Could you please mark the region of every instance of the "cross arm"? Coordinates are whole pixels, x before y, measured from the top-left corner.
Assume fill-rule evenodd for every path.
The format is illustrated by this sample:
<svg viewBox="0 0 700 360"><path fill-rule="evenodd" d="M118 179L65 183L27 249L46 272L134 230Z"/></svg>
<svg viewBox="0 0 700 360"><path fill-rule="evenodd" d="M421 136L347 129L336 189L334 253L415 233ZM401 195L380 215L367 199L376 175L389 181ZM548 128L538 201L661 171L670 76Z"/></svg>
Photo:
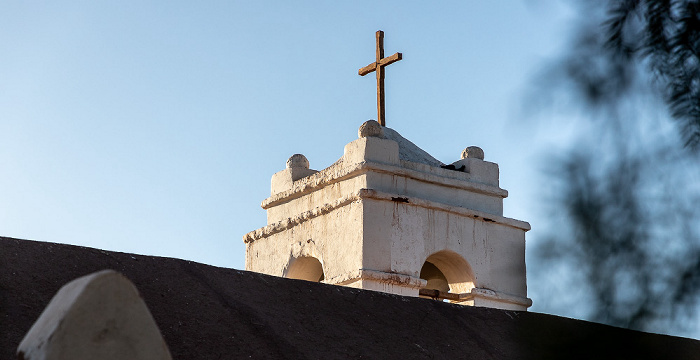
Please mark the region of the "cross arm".
<svg viewBox="0 0 700 360"><path fill-rule="evenodd" d="M386 66L402 59L402 53L398 52L390 56L382 59L378 63L374 62L358 70L358 75L363 76L372 72L375 71L378 66Z"/></svg>
<svg viewBox="0 0 700 360"><path fill-rule="evenodd" d="M376 70L377 64L378 63L374 62L370 64L360 69L359 68L358 74L361 76L363 76Z"/></svg>
<svg viewBox="0 0 700 360"><path fill-rule="evenodd" d="M379 61L379 66L386 66L402 59L402 53L398 52L388 57L384 58Z"/></svg>

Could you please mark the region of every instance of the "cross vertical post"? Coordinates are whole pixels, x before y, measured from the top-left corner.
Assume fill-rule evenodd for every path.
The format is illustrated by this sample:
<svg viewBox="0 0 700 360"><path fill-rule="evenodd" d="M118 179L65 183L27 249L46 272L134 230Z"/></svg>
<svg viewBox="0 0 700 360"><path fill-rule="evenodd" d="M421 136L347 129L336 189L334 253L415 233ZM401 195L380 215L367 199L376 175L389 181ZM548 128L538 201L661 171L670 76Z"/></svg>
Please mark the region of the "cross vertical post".
<svg viewBox="0 0 700 360"><path fill-rule="evenodd" d="M383 44L384 34L381 30L376 32L376 61L358 70L359 75L363 76L372 72L376 72L377 86L377 101L378 121L380 125L385 126L385 103L384 80L385 76L384 71L384 67L402 59L402 54L398 52L384 59L384 48Z"/></svg>

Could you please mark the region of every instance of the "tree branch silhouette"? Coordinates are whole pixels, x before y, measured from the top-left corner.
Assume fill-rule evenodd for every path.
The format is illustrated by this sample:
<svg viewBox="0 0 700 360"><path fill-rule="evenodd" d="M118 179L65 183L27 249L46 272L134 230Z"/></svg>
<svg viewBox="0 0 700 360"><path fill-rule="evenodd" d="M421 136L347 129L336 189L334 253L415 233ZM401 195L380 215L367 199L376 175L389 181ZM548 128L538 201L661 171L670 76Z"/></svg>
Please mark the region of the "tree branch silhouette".
<svg viewBox="0 0 700 360"><path fill-rule="evenodd" d="M582 129L572 147L549 159L548 178L555 179L550 188L551 231L537 242L534 251L541 271L563 265L572 267L577 278L569 277L569 289L586 288L586 296L576 304L558 304L562 307L588 305L590 320L641 330L678 333L697 325L686 320L696 315L700 299L700 184L700 164L697 159L700 148L700 64L698 57L700 42L700 8L697 1L581 0L572 2L578 16L568 49L541 72L535 82L537 88L530 96L545 100L538 104L545 108L556 107L564 97L568 109L593 120Z"/></svg>

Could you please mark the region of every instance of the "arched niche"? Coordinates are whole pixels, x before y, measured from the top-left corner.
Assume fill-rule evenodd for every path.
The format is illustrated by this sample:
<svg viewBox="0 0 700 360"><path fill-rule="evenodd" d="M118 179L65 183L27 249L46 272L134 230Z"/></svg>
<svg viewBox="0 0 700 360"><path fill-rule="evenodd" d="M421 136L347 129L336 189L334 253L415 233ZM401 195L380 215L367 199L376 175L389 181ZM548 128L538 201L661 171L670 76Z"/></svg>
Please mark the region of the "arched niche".
<svg viewBox="0 0 700 360"><path fill-rule="evenodd" d="M324 273L322 264L318 259L308 256L303 256L301 257L293 258L290 263L284 275L287 278L305 280L315 282L319 282L324 280Z"/></svg>
<svg viewBox="0 0 700 360"><path fill-rule="evenodd" d="M455 294L468 293L475 287L473 272L468 262L461 256L453 251L443 250L430 255L425 261L421 269L420 277L428 281L424 289L437 290L444 293L451 293Z"/></svg>

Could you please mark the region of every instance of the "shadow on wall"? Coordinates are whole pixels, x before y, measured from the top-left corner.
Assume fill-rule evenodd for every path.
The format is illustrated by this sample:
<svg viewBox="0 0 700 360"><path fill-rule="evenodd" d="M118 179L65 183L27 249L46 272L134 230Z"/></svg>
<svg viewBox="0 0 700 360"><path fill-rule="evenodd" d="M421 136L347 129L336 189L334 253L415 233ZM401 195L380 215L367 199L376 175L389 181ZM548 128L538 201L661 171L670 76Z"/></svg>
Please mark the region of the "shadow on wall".
<svg viewBox="0 0 700 360"><path fill-rule="evenodd" d="M325 277L321 262L316 258L308 256L293 258L284 274L284 277L293 279L297 279L315 282L323 281Z"/></svg>
<svg viewBox="0 0 700 360"><path fill-rule="evenodd" d="M426 280L428 284L422 289L431 290L437 290L441 293L461 294L468 293L475 287L473 272L470 265L463 257L456 253L448 250L443 250L430 255L426 260L420 271L420 278ZM435 297L421 294L422 298L433 298ZM460 303L465 303L461 300Z"/></svg>

